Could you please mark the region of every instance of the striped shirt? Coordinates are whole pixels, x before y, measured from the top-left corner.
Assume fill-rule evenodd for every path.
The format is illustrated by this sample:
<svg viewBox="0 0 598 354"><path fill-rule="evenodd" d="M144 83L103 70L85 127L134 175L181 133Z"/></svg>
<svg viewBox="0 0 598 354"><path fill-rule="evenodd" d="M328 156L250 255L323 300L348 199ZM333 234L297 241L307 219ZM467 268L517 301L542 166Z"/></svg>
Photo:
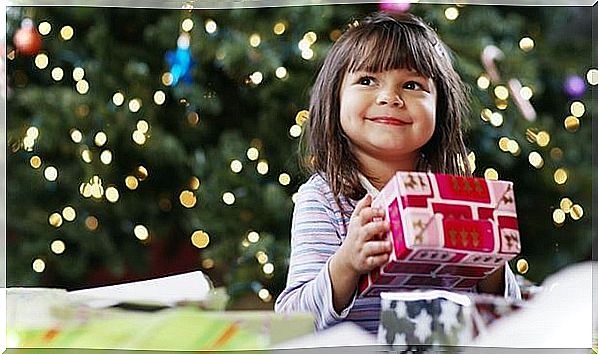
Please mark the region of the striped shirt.
<svg viewBox="0 0 598 354"><path fill-rule="evenodd" d="M291 229L291 254L286 287L276 300L275 312L311 312L315 317L316 330L321 330L345 320L353 322L371 333L377 333L380 311L380 297L353 298L350 304L340 313L334 311L331 281L328 264L332 255L336 252L346 237L350 216L357 201L340 196L340 202L346 214L341 214L341 209L334 199L332 191L325 179L318 174L314 174L299 189L296 198ZM513 273L507 263L505 271L505 297L521 299L520 291Z"/></svg>

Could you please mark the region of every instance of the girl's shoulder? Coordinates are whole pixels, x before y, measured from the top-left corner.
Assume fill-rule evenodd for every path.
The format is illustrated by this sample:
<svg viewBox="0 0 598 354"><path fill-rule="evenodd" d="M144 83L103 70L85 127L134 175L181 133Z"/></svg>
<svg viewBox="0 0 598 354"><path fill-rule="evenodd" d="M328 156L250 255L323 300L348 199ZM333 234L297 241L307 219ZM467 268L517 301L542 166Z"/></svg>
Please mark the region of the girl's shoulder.
<svg viewBox="0 0 598 354"><path fill-rule="evenodd" d="M311 185L329 189L330 190L331 189L329 184L325 176L318 172L312 174L304 184L307 185Z"/></svg>
<svg viewBox="0 0 598 354"><path fill-rule="evenodd" d="M306 182L302 184L299 188L299 192L306 193L317 193L322 194L326 196L330 196L334 200L331 188L325 177L318 173L314 173L308 178Z"/></svg>
<svg viewBox="0 0 598 354"><path fill-rule="evenodd" d="M320 173L314 173L309 177L305 183L301 185L298 191L300 194L314 196L321 200L325 200L328 205L334 210L340 210L339 206L332 190L325 176ZM347 198L341 194L338 198L344 210L352 210L354 206L355 202Z"/></svg>

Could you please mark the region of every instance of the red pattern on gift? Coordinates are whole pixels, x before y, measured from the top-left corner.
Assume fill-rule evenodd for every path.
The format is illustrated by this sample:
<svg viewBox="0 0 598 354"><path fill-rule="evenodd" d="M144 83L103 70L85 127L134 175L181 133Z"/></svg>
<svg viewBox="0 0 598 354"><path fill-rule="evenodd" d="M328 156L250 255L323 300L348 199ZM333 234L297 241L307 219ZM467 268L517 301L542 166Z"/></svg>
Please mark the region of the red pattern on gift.
<svg viewBox="0 0 598 354"><path fill-rule="evenodd" d="M446 288L451 287L460 280L460 278L454 277L435 277L417 276L413 276L404 284L410 286L414 286L421 287L419 286L433 287L437 287Z"/></svg>
<svg viewBox="0 0 598 354"><path fill-rule="evenodd" d="M494 248L494 240L492 223L486 220L458 219L445 219L443 222L445 247L452 249L486 252L491 252Z"/></svg>
<svg viewBox="0 0 598 354"><path fill-rule="evenodd" d="M378 285L391 285L396 286L403 285L401 284L410 277L401 277L394 274L390 275L382 274L381 275L379 267L370 273L369 282L374 283Z"/></svg>
<svg viewBox="0 0 598 354"><path fill-rule="evenodd" d="M493 220L494 218L494 208L487 208L482 207L478 208L478 215L479 219Z"/></svg>
<svg viewBox="0 0 598 354"><path fill-rule="evenodd" d="M432 261L437 263L440 262L455 262L455 260L458 255L453 252L448 252L444 250L430 249L423 249L421 250L417 250L413 255L407 259L410 261L425 261L429 262Z"/></svg>
<svg viewBox="0 0 598 354"><path fill-rule="evenodd" d="M445 218L448 217L457 219L461 218L466 219L473 219L471 207L464 205L458 205L442 203L432 203L432 208L435 214L442 214Z"/></svg>
<svg viewBox="0 0 598 354"><path fill-rule="evenodd" d="M429 196L402 196L401 198L402 202L405 207L409 207L426 208L428 205L429 200Z"/></svg>
<svg viewBox="0 0 598 354"><path fill-rule="evenodd" d="M436 175L436 181L437 181L441 198L451 200L459 200L475 202L490 203L490 195L486 181L478 178L471 178L449 175Z"/></svg>
<svg viewBox="0 0 598 354"><path fill-rule="evenodd" d="M407 257L411 252L411 250L409 250L405 247L403 230L400 219L401 220L397 198L388 206L389 220L392 238L394 249L394 256L398 259L402 259Z"/></svg>
<svg viewBox="0 0 598 354"><path fill-rule="evenodd" d="M515 217L503 216L498 216L497 218L499 227L501 228L505 228L518 230L518 223L516 218Z"/></svg>
<svg viewBox="0 0 598 354"><path fill-rule="evenodd" d="M413 262L397 263L392 262L384 266L382 272L385 274L398 274L402 273L413 274L429 274L436 270L440 265L433 263L417 263Z"/></svg>
<svg viewBox="0 0 598 354"><path fill-rule="evenodd" d="M479 278L489 274L494 270L494 268L484 267L465 266L457 265L448 265L441 268L441 269L436 273L440 275L445 274L450 274L458 276L467 277L475 277Z"/></svg>

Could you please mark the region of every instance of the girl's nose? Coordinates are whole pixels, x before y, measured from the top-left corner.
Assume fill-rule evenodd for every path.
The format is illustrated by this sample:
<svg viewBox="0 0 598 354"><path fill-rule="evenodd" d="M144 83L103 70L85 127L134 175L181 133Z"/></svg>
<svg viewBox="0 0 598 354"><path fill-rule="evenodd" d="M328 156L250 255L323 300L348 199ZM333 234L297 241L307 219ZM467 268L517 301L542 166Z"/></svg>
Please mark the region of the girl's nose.
<svg viewBox="0 0 598 354"><path fill-rule="evenodd" d="M376 99L376 103L379 105L389 105L396 106L398 107L403 106L404 102L403 101L398 93L398 92L385 91L381 91L377 96Z"/></svg>

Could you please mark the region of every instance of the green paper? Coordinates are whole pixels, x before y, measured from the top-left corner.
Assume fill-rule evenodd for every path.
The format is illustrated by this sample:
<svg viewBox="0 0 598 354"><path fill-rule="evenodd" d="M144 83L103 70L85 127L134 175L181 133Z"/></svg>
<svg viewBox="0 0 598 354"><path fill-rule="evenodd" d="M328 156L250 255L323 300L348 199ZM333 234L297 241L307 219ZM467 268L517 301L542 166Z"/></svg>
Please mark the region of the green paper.
<svg viewBox="0 0 598 354"><path fill-rule="evenodd" d="M284 315L260 311L234 312L211 312L183 307L151 313L141 313L126 311L107 310L81 325L66 325L61 328L39 330L23 329L15 331L19 341L18 346L22 348L73 348L106 349L159 350L254 350L265 349L274 344L313 332L313 319L307 314Z"/></svg>

